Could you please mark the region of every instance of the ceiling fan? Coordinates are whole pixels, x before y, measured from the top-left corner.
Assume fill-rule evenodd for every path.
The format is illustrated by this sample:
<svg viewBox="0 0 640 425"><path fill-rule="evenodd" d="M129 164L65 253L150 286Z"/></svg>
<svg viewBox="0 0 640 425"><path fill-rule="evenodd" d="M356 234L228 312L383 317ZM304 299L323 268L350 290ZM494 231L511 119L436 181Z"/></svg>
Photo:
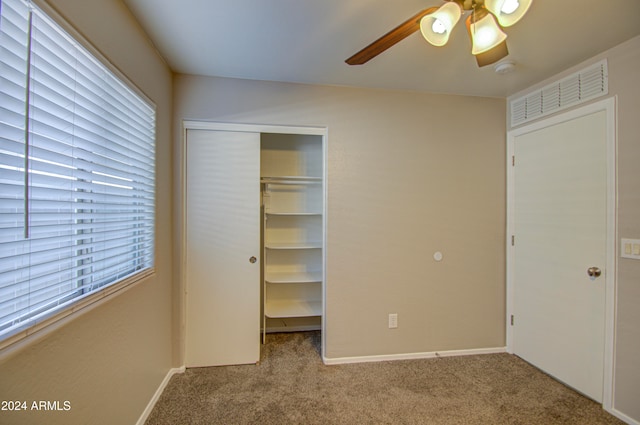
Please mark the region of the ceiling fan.
<svg viewBox="0 0 640 425"><path fill-rule="evenodd" d="M380 54L420 29L423 36L428 42L435 46L442 46L446 44L452 30L463 14L468 15L465 21L472 44L472 53L476 58L479 67L494 63L508 55L506 40L507 36L501 28L511 26L520 20L530 7L532 0L444 0L446 3L439 7L430 7L421 11L346 60L348 65L362 65Z"/></svg>

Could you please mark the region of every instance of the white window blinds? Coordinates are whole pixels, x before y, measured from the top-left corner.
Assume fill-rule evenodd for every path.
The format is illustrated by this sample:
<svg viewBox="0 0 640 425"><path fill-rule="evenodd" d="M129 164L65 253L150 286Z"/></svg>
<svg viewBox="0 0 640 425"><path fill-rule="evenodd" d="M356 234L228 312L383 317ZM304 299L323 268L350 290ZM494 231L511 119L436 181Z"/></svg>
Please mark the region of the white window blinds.
<svg viewBox="0 0 640 425"><path fill-rule="evenodd" d="M153 267L154 256L155 126L155 108L128 86L40 10L24 0L1 0L0 5L0 96L0 339L5 338L122 279Z"/></svg>

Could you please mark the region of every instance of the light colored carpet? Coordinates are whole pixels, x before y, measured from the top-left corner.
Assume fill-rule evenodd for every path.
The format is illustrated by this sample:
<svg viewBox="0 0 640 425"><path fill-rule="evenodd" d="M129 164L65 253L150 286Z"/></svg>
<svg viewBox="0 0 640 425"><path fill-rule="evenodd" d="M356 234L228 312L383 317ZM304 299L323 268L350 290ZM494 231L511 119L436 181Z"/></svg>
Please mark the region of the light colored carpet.
<svg viewBox="0 0 640 425"><path fill-rule="evenodd" d="M545 424L623 424L619 420L605 412L601 406L561 384L515 356L503 354L328 366L323 365L319 354L320 336L318 332L285 334L269 334L259 365L233 366L189 369L184 373L173 377L148 419L146 425L171 424L371 424Z"/></svg>

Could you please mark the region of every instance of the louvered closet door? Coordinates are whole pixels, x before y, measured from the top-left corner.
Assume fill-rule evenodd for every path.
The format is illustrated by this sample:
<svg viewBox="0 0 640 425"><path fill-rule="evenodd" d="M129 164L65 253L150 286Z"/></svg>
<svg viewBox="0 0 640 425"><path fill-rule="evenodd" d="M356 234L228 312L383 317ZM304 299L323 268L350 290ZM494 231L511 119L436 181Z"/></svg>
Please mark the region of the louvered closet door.
<svg viewBox="0 0 640 425"><path fill-rule="evenodd" d="M260 352L260 201L260 134L205 130L188 130L186 146L186 291L186 367L257 363Z"/></svg>

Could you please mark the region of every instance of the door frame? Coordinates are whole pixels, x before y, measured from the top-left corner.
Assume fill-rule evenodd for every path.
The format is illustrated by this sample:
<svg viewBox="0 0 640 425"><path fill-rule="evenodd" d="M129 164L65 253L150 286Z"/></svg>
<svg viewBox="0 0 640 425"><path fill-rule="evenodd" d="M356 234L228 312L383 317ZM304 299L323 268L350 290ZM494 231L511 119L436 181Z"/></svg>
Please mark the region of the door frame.
<svg viewBox="0 0 640 425"><path fill-rule="evenodd" d="M617 148L617 126L616 117L617 97L612 97L593 103L511 130L507 132L507 212L506 251L507 255L506 268L506 334L507 352L513 354L513 340L514 329L511 323L511 316L515 314L514 307L514 248L512 244L512 235L514 235L515 189L513 161L516 137L601 111L606 111L606 128L607 204L605 286L605 324L603 398L603 408L611 413L613 407L615 334L616 326L615 313L616 309L617 261Z"/></svg>
<svg viewBox="0 0 640 425"><path fill-rule="evenodd" d="M187 213L186 209L187 177L186 173L187 167L187 130L204 130L238 132L313 135L322 136L322 179L323 213L322 217L323 225L323 235L324 245L322 255L322 307L321 330L321 356L324 362L324 356L326 344L326 314L327 310L326 301L326 291L327 225L328 198L327 193L327 177L328 127L272 125L266 124L229 123L212 121L182 120L182 141L179 154L181 158L180 163L180 221L179 254L180 262L177 274L180 280L177 306L180 319L179 342L179 362L184 365L186 356L186 341L185 337L186 325L186 291L187 287L186 272L186 243L187 227L186 219Z"/></svg>

